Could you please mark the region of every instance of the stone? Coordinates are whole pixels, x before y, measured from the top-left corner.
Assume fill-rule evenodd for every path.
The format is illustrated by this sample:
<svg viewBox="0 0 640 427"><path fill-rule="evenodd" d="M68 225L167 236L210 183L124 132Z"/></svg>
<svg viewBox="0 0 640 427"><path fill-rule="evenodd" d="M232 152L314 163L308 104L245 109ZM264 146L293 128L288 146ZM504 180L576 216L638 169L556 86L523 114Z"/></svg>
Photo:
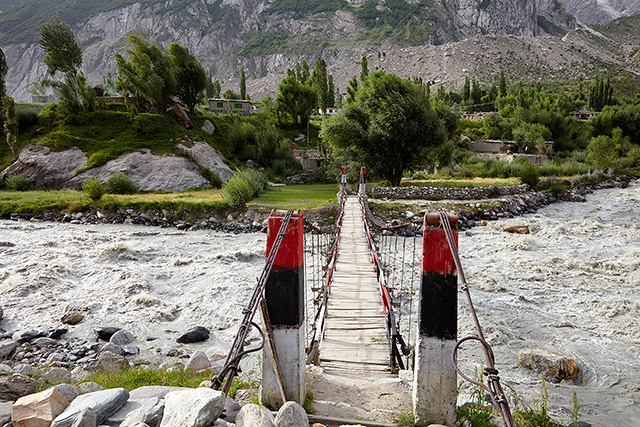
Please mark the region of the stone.
<svg viewBox="0 0 640 427"><path fill-rule="evenodd" d="M54 339L46 337L40 337L35 339L34 339L31 344L35 347L40 348L45 348L49 346L55 346L58 342Z"/></svg>
<svg viewBox="0 0 640 427"><path fill-rule="evenodd" d="M242 407L236 418L236 427L276 427L273 415L271 413L268 409L262 406L254 404L249 404Z"/></svg>
<svg viewBox="0 0 640 427"><path fill-rule="evenodd" d="M211 363L207 356L206 356L204 352L198 350L192 354L184 369L186 373L187 371L198 372L212 368L211 367Z"/></svg>
<svg viewBox="0 0 640 427"><path fill-rule="evenodd" d="M30 330L32 331L19 331L15 332L12 338L20 343L23 343L28 342L37 337L41 336L39 332L34 330Z"/></svg>
<svg viewBox="0 0 640 427"><path fill-rule="evenodd" d="M122 346L132 343L135 339L132 333L126 330L120 330L113 334L109 341L114 344Z"/></svg>
<svg viewBox="0 0 640 427"><path fill-rule="evenodd" d="M181 335L177 340L178 343L195 343L204 341L208 339L210 334L208 329L201 326L197 326L190 329Z"/></svg>
<svg viewBox="0 0 640 427"><path fill-rule="evenodd" d="M72 377L73 382L78 383L80 383L85 381L91 377L93 373L92 371L82 366L78 366L71 371Z"/></svg>
<svg viewBox="0 0 640 427"><path fill-rule="evenodd" d="M146 412L142 408L138 408L128 414L122 423L120 423L119 427L130 427L135 424L140 423L144 423L146 418Z"/></svg>
<svg viewBox="0 0 640 427"><path fill-rule="evenodd" d="M34 367L33 366L22 363L18 364L13 367L12 372L15 373L26 375L32 377L41 377L42 375L41 371Z"/></svg>
<svg viewBox="0 0 640 427"><path fill-rule="evenodd" d="M127 362L124 356L109 351L105 351L100 354L96 368L102 370L111 372L121 370L127 366Z"/></svg>
<svg viewBox="0 0 640 427"><path fill-rule="evenodd" d="M186 153L196 162L198 166L206 168L217 174L223 181L234 175L230 167L226 164L224 155L209 144L202 141L195 141L190 147L180 143L176 145L177 148Z"/></svg>
<svg viewBox="0 0 640 427"><path fill-rule="evenodd" d="M235 427L235 424L233 424L221 419L219 419L211 426L214 427Z"/></svg>
<svg viewBox="0 0 640 427"><path fill-rule="evenodd" d="M160 427L207 427L220 417L223 411L225 402L225 395L220 391L204 388L197 388L189 390L169 392L165 397L165 406L164 415Z"/></svg>
<svg viewBox="0 0 640 427"><path fill-rule="evenodd" d="M121 356L125 356L125 352L123 348L119 345L110 342L101 347L101 353L104 352L111 352Z"/></svg>
<svg viewBox="0 0 640 427"><path fill-rule="evenodd" d="M0 401L0 426L5 425L5 423L8 423L11 419L11 408L13 404L13 402L4 402Z"/></svg>
<svg viewBox="0 0 640 427"><path fill-rule="evenodd" d="M11 373L12 372L12 368L8 365L4 364L0 364L0 375L6 375Z"/></svg>
<svg viewBox="0 0 640 427"><path fill-rule="evenodd" d="M11 357L17 348L18 346L18 342L13 340L6 340L4 341L0 341L0 358L7 358Z"/></svg>
<svg viewBox="0 0 640 427"><path fill-rule="evenodd" d="M79 388L71 384L63 383L62 384L58 384L53 387L59 391L70 403L80 394Z"/></svg>
<svg viewBox="0 0 640 427"><path fill-rule="evenodd" d="M62 316L61 320L63 324L74 325L75 325L81 322L84 318L84 314L79 311L75 310L73 310L66 313Z"/></svg>
<svg viewBox="0 0 640 427"><path fill-rule="evenodd" d="M280 408L275 419L275 423L277 427L294 427L307 426L309 423L306 412L302 406L297 403L292 401L288 401Z"/></svg>
<svg viewBox="0 0 640 427"><path fill-rule="evenodd" d="M187 129L192 129L194 126L185 109L182 105L178 104L174 104L174 105L170 107L165 111L175 117L179 124Z"/></svg>
<svg viewBox="0 0 640 427"><path fill-rule="evenodd" d="M109 341L114 334L118 331L122 329L121 328L113 327L99 327L94 329L94 333L95 333L98 339L105 341Z"/></svg>
<svg viewBox="0 0 640 427"><path fill-rule="evenodd" d="M2 307L0 307L0 320L2 320L4 313Z"/></svg>
<svg viewBox="0 0 640 427"><path fill-rule="evenodd" d="M88 407L81 410L73 423L70 427L97 427L97 415L92 409Z"/></svg>
<svg viewBox="0 0 640 427"><path fill-rule="evenodd" d="M507 224L503 226L503 230L507 232L521 234L530 234L530 230L528 226L526 225L521 224L517 224L513 223L515 224Z"/></svg>
<svg viewBox="0 0 640 427"><path fill-rule="evenodd" d="M36 392L36 381L30 377L20 374L14 374L9 377L0 377L0 400L9 401L15 401L22 397Z"/></svg>
<svg viewBox="0 0 640 427"><path fill-rule="evenodd" d="M90 408L95 412L98 425L102 424L107 418L123 406L127 401L129 397L129 393L123 388L117 388L98 391L78 396L69 406L66 410L55 419L50 427L70 427L80 416L83 409Z"/></svg>
<svg viewBox="0 0 640 427"><path fill-rule="evenodd" d="M254 169L258 167L258 163L250 159L246 161L245 165L249 168Z"/></svg>
<svg viewBox="0 0 640 427"><path fill-rule="evenodd" d="M82 395L83 394L90 393L98 391L103 390L103 387L98 384L94 382L85 382L78 385L78 389Z"/></svg>
<svg viewBox="0 0 640 427"><path fill-rule="evenodd" d="M139 421L154 427L159 423L162 418L164 411L164 400L157 397L151 397L139 399L134 399L130 393L130 398L123 407L110 417L109 417L108 423L117 425L125 421L131 413L141 410L144 414L144 417Z"/></svg>
<svg viewBox="0 0 640 427"><path fill-rule="evenodd" d="M59 391L54 388L50 388L42 392L28 395L20 398L13 405L11 411L11 419L13 427L49 427L52 421L59 415L69 406L69 402Z"/></svg>
<svg viewBox="0 0 640 427"><path fill-rule="evenodd" d="M214 134L216 129L214 124L213 124L210 120L206 119L201 128L202 130L203 131L209 135L213 135Z"/></svg>
<svg viewBox="0 0 640 427"><path fill-rule="evenodd" d="M53 368L44 374L45 379L50 383L53 384L67 383L72 381L72 376L70 371L66 369L62 368Z"/></svg>
<svg viewBox="0 0 640 427"><path fill-rule="evenodd" d="M578 372L578 368L576 362L572 359L554 352L541 349L523 349L518 352L518 358L520 365L541 374L553 382L558 382L566 379L570 380L575 378Z"/></svg>

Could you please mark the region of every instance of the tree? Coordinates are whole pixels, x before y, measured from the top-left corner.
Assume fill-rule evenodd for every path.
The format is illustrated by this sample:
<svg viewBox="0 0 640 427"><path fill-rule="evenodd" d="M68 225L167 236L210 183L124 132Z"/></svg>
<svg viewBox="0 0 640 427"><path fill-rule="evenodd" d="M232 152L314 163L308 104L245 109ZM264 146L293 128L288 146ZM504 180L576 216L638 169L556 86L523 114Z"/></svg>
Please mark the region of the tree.
<svg viewBox="0 0 640 427"><path fill-rule="evenodd" d="M157 112L163 112L175 93L176 82L172 72L171 59L155 45L140 37L131 35L128 39L133 46L125 51L130 57L126 58L120 54L115 55L117 64L118 76L115 89L132 95L139 110L146 111L151 110Z"/></svg>
<svg viewBox="0 0 640 427"><path fill-rule="evenodd" d="M318 58L314 69L311 77L312 85L315 90L317 94L317 107L326 112L329 102L328 87L326 65L325 61L321 58Z"/></svg>
<svg viewBox="0 0 640 427"><path fill-rule="evenodd" d="M240 96L242 100L247 99L246 86L246 80L244 66L241 66L240 73Z"/></svg>
<svg viewBox="0 0 640 427"><path fill-rule="evenodd" d="M361 83L364 79L365 81L369 73L368 66L368 62L366 56L363 55L361 61L361 70L360 79Z"/></svg>
<svg viewBox="0 0 640 427"><path fill-rule="evenodd" d="M351 102L354 98L359 86L358 80L357 80L356 76L353 76L351 80L348 83L346 88L347 96L346 100L347 102Z"/></svg>
<svg viewBox="0 0 640 427"><path fill-rule="evenodd" d="M615 166L617 160L626 155L630 148L630 143L627 138L623 138L623 132L619 127L612 130L612 137L602 135L592 138L586 150L586 161L596 167L601 169L605 169Z"/></svg>
<svg viewBox="0 0 640 427"><path fill-rule="evenodd" d="M387 74L383 71L376 71L369 74L355 94L354 100L350 102L336 115L322 122L321 137L338 150L360 158L372 173L383 176L394 186L399 185L404 171L425 166L434 153L445 141L445 133L439 117L432 109L430 100L423 88L417 86L408 79L403 79L394 74Z"/></svg>
<svg viewBox="0 0 640 427"><path fill-rule="evenodd" d="M306 126L309 120L311 113L317 102L317 93L311 85L310 78L304 84L298 81L294 71L289 70L287 76L279 83L279 91L276 97L276 107L278 112L290 116L294 124L300 124Z"/></svg>
<svg viewBox="0 0 640 427"><path fill-rule="evenodd" d="M216 80L212 82L213 88L213 97L215 98L219 98L221 94L221 85L219 80Z"/></svg>
<svg viewBox="0 0 640 427"><path fill-rule="evenodd" d="M335 87L333 77L330 73L328 76L328 107L335 107L336 103L335 98L336 100L335 93Z"/></svg>
<svg viewBox="0 0 640 427"><path fill-rule="evenodd" d="M3 98L6 93L5 78L8 71L6 60L4 53L2 49L0 49L0 100L3 99Z"/></svg>
<svg viewBox="0 0 640 427"><path fill-rule="evenodd" d="M498 92L500 97L506 97L507 95L507 84L506 79L504 73L505 72L501 70L500 74L499 85L499 90Z"/></svg>
<svg viewBox="0 0 640 427"><path fill-rule="evenodd" d="M169 56L172 67L172 71L176 84L176 94L185 104L190 111L194 111L196 104L203 99L203 93L209 81L206 72L195 56L189 52L188 48L173 41L169 47Z"/></svg>
<svg viewBox="0 0 640 427"><path fill-rule="evenodd" d="M17 157L16 149L18 130L18 122L15 115L14 102L13 98L5 95L2 99L2 107L4 126L4 130L6 137L6 141L10 148L13 156Z"/></svg>
<svg viewBox="0 0 640 427"><path fill-rule="evenodd" d="M39 43L42 48L46 53L44 61L47 66L48 73L53 77L59 72L64 76L62 82L57 82L49 81L48 84L59 89L61 93L61 103L67 112L72 113L77 113L81 108L80 94L81 90L81 84L78 80L78 70L82 63L82 52L79 46L76 38L73 32L69 26L57 17L52 23L42 25Z"/></svg>
<svg viewBox="0 0 640 427"><path fill-rule="evenodd" d="M229 99L238 100L242 99L240 94L239 94L235 92L231 89L226 89L222 94L222 98L225 99Z"/></svg>
<svg viewBox="0 0 640 427"><path fill-rule="evenodd" d="M464 101L468 101L470 98L470 81L468 76L465 76L465 82L462 91L462 100Z"/></svg>

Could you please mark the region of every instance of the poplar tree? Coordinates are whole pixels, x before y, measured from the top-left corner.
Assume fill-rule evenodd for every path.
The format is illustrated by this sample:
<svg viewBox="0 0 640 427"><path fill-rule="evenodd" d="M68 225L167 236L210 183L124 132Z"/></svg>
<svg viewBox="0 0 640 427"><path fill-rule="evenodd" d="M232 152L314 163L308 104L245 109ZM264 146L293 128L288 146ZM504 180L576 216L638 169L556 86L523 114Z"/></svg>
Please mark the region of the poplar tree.
<svg viewBox="0 0 640 427"><path fill-rule="evenodd" d="M363 82L367 77L369 72L368 67L368 62L366 56L363 55L361 61L361 68L360 81Z"/></svg>
<svg viewBox="0 0 640 427"><path fill-rule="evenodd" d="M465 82L462 91L462 97L463 101L468 101L470 98L470 81L468 76L465 76Z"/></svg>
<svg viewBox="0 0 640 427"><path fill-rule="evenodd" d="M246 82L244 66L241 66L240 73L240 95L242 100L247 99L246 86Z"/></svg>
<svg viewBox="0 0 640 427"><path fill-rule="evenodd" d="M498 93L500 97L506 97L507 95L507 84L506 79L504 73L501 69L499 83L499 88Z"/></svg>
<svg viewBox="0 0 640 427"><path fill-rule="evenodd" d="M334 82L332 74L328 74L328 107L335 107L335 89Z"/></svg>
<svg viewBox="0 0 640 427"><path fill-rule="evenodd" d="M327 75L326 64L322 58L318 58L312 76L312 87L316 90L317 96L317 107L324 111L327 109L329 100L328 89Z"/></svg>
<svg viewBox="0 0 640 427"><path fill-rule="evenodd" d="M2 99L6 93L5 78L8 71L8 68L6 63L6 59L4 53L2 49L0 49L0 100L3 100Z"/></svg>

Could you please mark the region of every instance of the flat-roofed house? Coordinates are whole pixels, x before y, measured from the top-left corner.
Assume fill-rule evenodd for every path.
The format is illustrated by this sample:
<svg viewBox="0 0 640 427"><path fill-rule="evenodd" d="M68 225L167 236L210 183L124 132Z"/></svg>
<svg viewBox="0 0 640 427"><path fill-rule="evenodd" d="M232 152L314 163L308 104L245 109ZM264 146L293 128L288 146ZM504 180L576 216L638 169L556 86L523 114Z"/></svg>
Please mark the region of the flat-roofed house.
<svg viewBox="0 0 640 427"><path fill-rule="evenodd" d="M215 114L225 114L232 113L244 115L250 115L252 112L252 105L251 101L245 100L223 99L215 99L211 98L207 100L209 105L210 110Z"/></svg>

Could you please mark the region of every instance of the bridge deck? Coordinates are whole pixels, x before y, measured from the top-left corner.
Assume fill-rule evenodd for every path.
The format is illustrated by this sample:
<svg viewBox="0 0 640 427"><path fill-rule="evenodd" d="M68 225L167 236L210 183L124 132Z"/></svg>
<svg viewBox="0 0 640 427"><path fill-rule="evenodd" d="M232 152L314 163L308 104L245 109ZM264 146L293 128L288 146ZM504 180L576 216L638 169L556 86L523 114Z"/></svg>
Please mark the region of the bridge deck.
<svg viewBox="0 0 640 427"><path fill-rule="evenodd" d="M325 334L320 355L320 361L325 370L337 374L359 376L374 374L379 376L389 371L389 354L385 320L378 282L369 253L358 198L350 195L346 201L339 247L339 254L327 310L328 315Z"/></svg>

